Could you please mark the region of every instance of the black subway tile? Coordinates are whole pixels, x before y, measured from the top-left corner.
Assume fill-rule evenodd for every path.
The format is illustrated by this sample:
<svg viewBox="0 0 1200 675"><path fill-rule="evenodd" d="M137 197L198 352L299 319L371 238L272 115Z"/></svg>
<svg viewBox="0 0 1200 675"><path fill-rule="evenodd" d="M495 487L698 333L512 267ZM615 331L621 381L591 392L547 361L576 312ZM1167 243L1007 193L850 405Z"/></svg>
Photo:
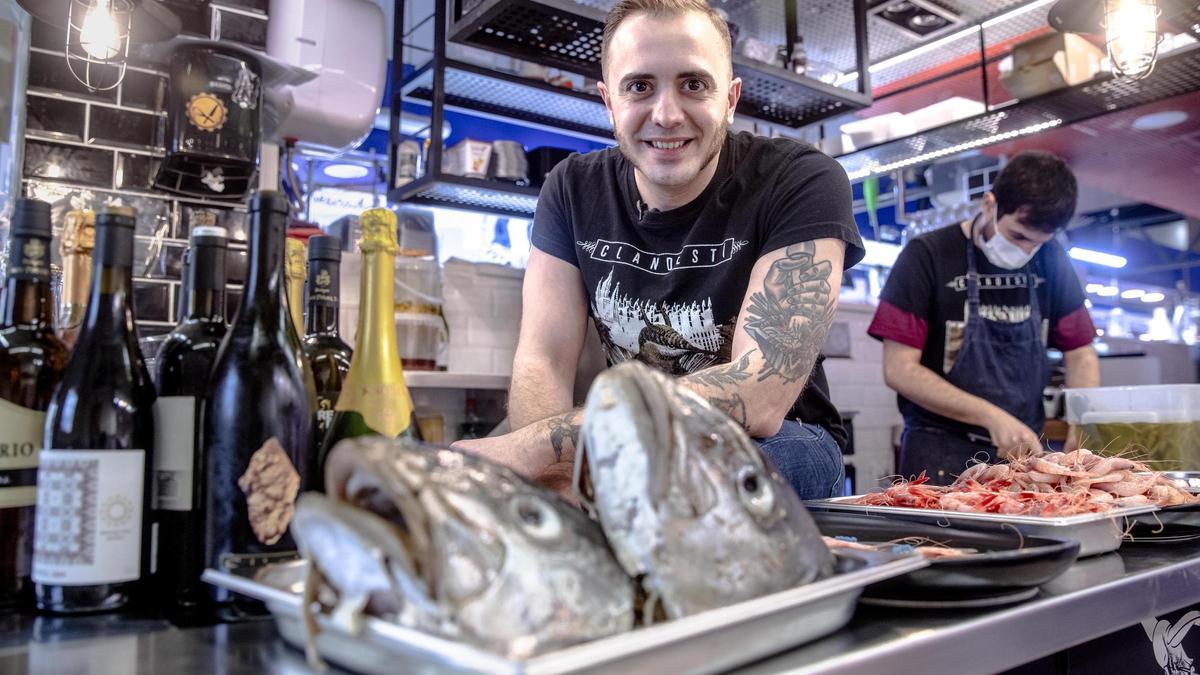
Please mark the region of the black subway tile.
<svg viewBox="0 0 1200 675"><path fill-rule="evenodd" d="M83 103L48 97L30 95L26 97L26 126L27 130L56 134L71 139L82 140L86 107Z"/></svg>
<svg viewBox="0 0 1200 675"><path fill-rule="evenodd" d="M112 102L116 102L116 89L104 91L93 91L76 79L69 69L64 54L48 54L40 52L30 52L30 59L28 75L28 87L32 89L40 89L49 91L62 92L77 96L98 100Z"/></svg>
<svg viewBox="0 0 1200 675"><path fill-rule="evenodd" d="M219 35L216 39L241 43L260 49L266 49L267 39L267 22L265 18L254 17L232 12L225 12L218 9L216 22L219 27Z"/></svg>
<svg viewBox="0 0 1200 675"><path fill-rule="evenodd" d="M162 136L163 118L157 115L97 106L92 106L88 142L145 147L162 147Z"/></svg>
<svg viewBox="0 0 1200 675"><path fill-rule="evenodd" d="M39 48L64 52L66 41L66 30L52 25L35 18L32 22L31 39L31 45Z"/></svg>
<svg viewBox="0 0 1200 675"><path fill-rule="evenodd" d="M211 29L211 12L208 0L164 0L164 4L181 19L183 33L202 37L209 38Z"/></svg>
<svg viewBox="0 0 1200 675"><path fill-rule="evenodd" d="M269 11L269 0L212 0L212 4L216 6L225 6L241 8L259 12L265 14Z"/></svg>
<svg viewBox="0 0 1200 675"><path fill-rule="evenodd" d="M228 238L233 241L246 241L246 213L227 209L187 204L181 202L181 211L180 226L176 237L180 239L189 239L192 228L200 225L211 226L217 226L225 228Z"/></svg>
<svg viewBox="0 0 1200 675"><path fill-rule="evenodd" d="M167 322L171 320L168 284L162 283L139 282L134 284L133 298L135 318L140 321L154 321Z"/></svg>
<svg viewBox="0 0 1200 675"><path fill-rule="evenodd" d="M26 178L64 181L106 188L111 188L113 183L113 152L106 150L58 144L46 141L26 140L23 174Z"/></svg>
<svg viewBox="0 0 1200 675"><path fill-rule="evenodd" d="M119 189L151 190L160 164L162 159L149 156L117 152L117 166L115 178L115 185Z"/></svg>
<svg viewBox="0 0 1200 675"><path fill-rule="evenodd" d="M122 105L140 108L153 111L160 111L164 109L165 103L166 78L159 75L132 70L128 70L121 86L121 101Z"/></svg>

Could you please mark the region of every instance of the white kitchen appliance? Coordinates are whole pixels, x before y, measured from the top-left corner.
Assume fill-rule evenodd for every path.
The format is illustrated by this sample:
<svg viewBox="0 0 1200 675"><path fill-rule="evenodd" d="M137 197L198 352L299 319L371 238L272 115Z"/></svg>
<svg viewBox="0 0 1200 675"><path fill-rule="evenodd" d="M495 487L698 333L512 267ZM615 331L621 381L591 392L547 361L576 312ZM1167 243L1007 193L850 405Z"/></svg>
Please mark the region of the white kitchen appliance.
<svg viewBox="0 0 1200 675"><path fill-rule="evenodd" d="M386 21L381 7L368 0L271 0L268 34L268 55L319 74L316 79L303 85L282 88L269 92L279 118L271 140L294 139L301 142L342 151L356 145L372 130L383 92L388 56Z"/></svg>

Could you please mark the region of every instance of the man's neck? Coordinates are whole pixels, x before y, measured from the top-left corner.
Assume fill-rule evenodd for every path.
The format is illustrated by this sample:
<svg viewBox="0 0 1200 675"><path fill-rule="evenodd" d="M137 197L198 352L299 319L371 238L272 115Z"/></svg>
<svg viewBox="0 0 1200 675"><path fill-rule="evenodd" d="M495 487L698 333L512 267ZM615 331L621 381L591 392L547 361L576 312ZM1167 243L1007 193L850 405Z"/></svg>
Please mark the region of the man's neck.
<svg viewBox="0 0 1200 675"><path fill-rule="evenodd" d="M989 240L994 235L995 230L992 224L983 219L983 214L978 214L973 218L963 221L960 225L961 230L966 238L970 239L972 229L975 228L976 235L975 241L978 245Z"/></svg>
<svg viewBox="0 0 1200 675"><path fill-rule="evenodd" d="M683 186L675 187L658 185L651 182L645 177L639 169L634 168L635 182L642 201L647 208L659 211L669 211L683 206L691 202L702 194L715 175L719 162L721 151L707 164L700 172L694 180Z"/></svg>

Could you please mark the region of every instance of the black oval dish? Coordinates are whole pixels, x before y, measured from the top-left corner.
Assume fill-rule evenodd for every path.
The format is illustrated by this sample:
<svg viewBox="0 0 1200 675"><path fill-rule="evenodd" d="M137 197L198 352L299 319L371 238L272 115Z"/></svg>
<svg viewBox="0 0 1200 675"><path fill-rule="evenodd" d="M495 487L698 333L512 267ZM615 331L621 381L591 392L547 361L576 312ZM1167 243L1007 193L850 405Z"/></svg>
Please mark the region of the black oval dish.
<svg viewBox="0 0 1200 675"><path fill-rule="evenodd" d="M1165 544L1190 541L1200 539L1200 503L1164 507L1157 511L1131 517L1132 526L1126 537L1126 541L1137 543Z"/></svg>
<svg viewBox="0 0 1200 675"><path fill-rule="evenodd" d="M880 543L918 536L950 547L975 549L981 552L950 558L933 558L928 567L869 586L864 592L864 597L950 604L1000 596L1024 599L1029 594L1021 594L1022 590L1035 588L1061 574L1076 560L1079 549L1078 542L1027 536L1023 537L1017 532L979 532L894 520L878 516L825 512L811 512L822 534L833 537L852 537L863 543Z"/></svg>

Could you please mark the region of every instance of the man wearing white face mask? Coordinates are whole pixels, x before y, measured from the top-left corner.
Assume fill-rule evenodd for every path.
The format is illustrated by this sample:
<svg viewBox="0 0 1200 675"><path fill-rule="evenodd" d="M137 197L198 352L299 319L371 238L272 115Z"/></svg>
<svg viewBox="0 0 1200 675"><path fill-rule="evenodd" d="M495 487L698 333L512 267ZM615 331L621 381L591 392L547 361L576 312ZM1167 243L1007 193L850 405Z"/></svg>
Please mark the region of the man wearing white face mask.
<svg viewBox="0 0 1200 675"><path fill-rule="evenodd" d="M884 343L885 382L896 391L905 424L899 471L907 477L926 471L932 484L947 484L966 468L971 458L998 460L1023 450L1041 449L1039 435L1045 420L1041 394L1048 380L1047 347L1063 351L1068 388L1100 385L1098 358L1091 344L1096 331L1084 303L1085 296L1064 249L1053 239L1074 214L1077 190L1076 178L1061 159L1044 152L1024 152L1013 158L1001 171L975 219L914 238L902 251L881 294L880 304L868 332Z"/></svg>

